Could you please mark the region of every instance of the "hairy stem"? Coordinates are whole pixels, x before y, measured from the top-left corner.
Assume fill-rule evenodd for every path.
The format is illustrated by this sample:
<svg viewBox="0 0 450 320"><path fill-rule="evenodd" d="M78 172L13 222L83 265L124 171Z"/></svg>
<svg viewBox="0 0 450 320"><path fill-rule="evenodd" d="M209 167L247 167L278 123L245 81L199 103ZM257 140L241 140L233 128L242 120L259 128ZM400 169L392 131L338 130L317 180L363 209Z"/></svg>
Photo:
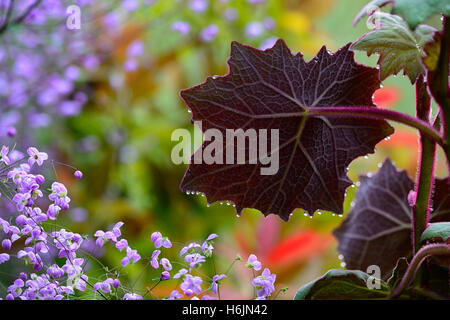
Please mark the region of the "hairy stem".
<svg viewBox="0 0 450 320"><path fill-rule="evenodd" d="M444 148L450 172L450 102L448 72L449 67L450 35L450 17L444 16L444 26L438 65L436 71L432 73L433 83L430 88L436 100L440 106L443 114L445 147Z"/></svg>
<svg viewBox="0 0 450 320"><path fill-rule="evenodd" d="M429 139L424 133L420 132L420 151L419 170L417 175L416 194L414 205L412 210L413 214L412 221L412 226L413 256L420 248L420 237L428 225L430 211L432 190L434 179L434 170L435 164L436 146L435 142ZM427 91L427 87L422 75L416 80L416 100L417 118L428 122L431 109L431 100ZM439 121L437 123L439 127Z"/></svg>
<svg viewBox="0 0 450 320"><path fill-rule="evenodd" d="M309 116L343 117L352 117L373 119L380 120L389 120L401 123L417 129L422 133L428 137L428 138L442 146L444 145L440 132L433 127L428 122L406 114L390 110L382 109L371 107L355 106L357 107L312 107L303 113Z"/></svg>
<svg viewBox="0 0 450 320"><path fill-rule="evenodd" d="M414 277L418 269L424 260L428 257L434 255L450 255L450 245L446 244L431 244L421 248L416 254L409 265L406 272L397 287L391 292L390 298L394 298L400 296L403 291L407 288L411 281Z"/></svg>

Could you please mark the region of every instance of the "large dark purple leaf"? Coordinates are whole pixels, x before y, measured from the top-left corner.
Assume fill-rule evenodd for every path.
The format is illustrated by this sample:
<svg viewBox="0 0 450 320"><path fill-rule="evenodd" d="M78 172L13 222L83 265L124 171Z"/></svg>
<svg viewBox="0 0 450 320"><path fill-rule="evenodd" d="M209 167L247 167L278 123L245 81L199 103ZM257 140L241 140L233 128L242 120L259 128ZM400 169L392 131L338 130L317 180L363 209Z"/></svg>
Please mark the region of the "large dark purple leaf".
<svg viewBox="0 0 450 320"><path fill-rule="evenodd" d="M383 278L390 275L399 257L409 257L411 250L411 209L408 203L408 195L415 185L404 170L399 172L388 158L377 173L373 177L360 176L360 186L356 195L354 206L343 222L333 233L338 240L338 250L343 255L347 268L365 271L369 265L376 265L380 267Z"/></svg>
<svg viewBox="0 0 450 320"><path fill-rule="evenodd" d="M279 129L279 171L273 175L260 175L261 164L194 164L195 152L181 185L182 192L200 192L205 194L209 203L217 201L232 201L239 215L244 207L256 208L264 214L276 214L286 220L295 208L302 208L312 214L319 209L342 213L345 189L352 184L346 173L347 167L355 158L374 152L374 145L394 131L386 121L368 119L311 117L307 119L299 113L311 107L336 106L374 106L371 99L373 92L379 88L378 70L356 64L348 45L332 54L324 46L313 60L305 62L300 52L293 56L284 41L279 39L273 48L263 51L234 42L232 43L228 75L220 77L209 77L204 83L181 92L182 97L192 112L192 121L202 121L202 131L213 128L220 130L225 138L226 129L275 129ZM195 153L200 154L210 142L205 142ZM248 143L245 150L248 155Z"/></svg>
<svg viewBox="0 0 450 320"><path fill-rule="evenodd" d="M360 176L360 186L357 192L353 208L339 227L332 232L338 240L338 250L343 256L347 268L365 271L369 265L379 265L384 280L390 276L398 260L402 257L410 258L412 251L411 235L412 237L411 220L412 212L408 202L408 194L414 187L414 182L410 179L405 171L398 171L388 158L377 173L371 177L365 176ZM435 179L434 201L434 209L430 216L430 222L450 221L450 204L448 179Z"/></svg>

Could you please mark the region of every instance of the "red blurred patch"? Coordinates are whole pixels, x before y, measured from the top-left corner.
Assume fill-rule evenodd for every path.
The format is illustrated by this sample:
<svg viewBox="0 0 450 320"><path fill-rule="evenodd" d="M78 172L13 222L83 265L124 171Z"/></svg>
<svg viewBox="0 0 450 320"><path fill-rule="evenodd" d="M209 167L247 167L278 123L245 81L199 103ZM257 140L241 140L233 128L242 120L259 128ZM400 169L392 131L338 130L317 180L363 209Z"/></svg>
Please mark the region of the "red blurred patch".
<svg viewBox="0 0 450 320"><path fill-rule="evenodd" d="M416 133L411 131L403 130L399 128L395 132L395 133L391 135L389 140L384 140L379 143L378 147L389 148L406 148L410 150L414 153L416 153L419 147L419 139Z"/></svg>
<svg viewBox="0 0 450 320"><path fill-rule="evenodd" d="M291 235L283 240L271 250L271 252L265 257L264 261L270 268L277 269L287 268L291 266L300 264L305 262L309 259L320 254L328 248L334 240L330 234L322 234L312 230L302 230Z"/></svg>
<svg viewBox="0 0 450 320"><path fill-rule="evenodd" d="M373 101L378 107L383 108L390 108L396 104L400 99L401 97L401 91L399 88L392 86L387 86L382 88L375 91L373 98Z"/></svg>

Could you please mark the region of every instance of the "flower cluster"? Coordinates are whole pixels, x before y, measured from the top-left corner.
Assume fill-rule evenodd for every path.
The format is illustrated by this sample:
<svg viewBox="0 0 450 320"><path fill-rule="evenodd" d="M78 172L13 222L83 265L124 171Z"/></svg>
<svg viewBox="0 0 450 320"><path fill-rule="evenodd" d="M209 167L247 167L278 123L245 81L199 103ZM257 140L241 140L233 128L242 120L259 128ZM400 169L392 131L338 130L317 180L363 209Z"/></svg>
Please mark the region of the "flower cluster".
<svg viewBox="0 0 450 320"><path fill-rule="evenodd" d="M228 276L228 272L215 274L209 279L197 271L202 265L212 259L214 250L213 242L218 238L218 234L211 234L201 243L191 242L181 248L179 255L182 260L179 270L174 270L173 262L161 252L173 247L172 242L158 231L152 233L149 240L153 243L154 249L149 258L150 265L159 272L158 281L153 288L144 293L130 291L121 285L120 273L112 273L105 267L105 277L91 283L86 270L87 258L83 255L82 246L85 241L92 241L89 237L64 229L54 230L54 224L51 231L46 231L46 222L58 220L60 213L69 209L71 200L65 185L59 182L52 182L49 188L42 188L46 181L43 175L31 173L48 161L48 155L34 147L27 149L28 157L11 156L8 146L3 146L1 154L3 166L0 170L0 183L8 192L0 196L14 205L15 213L8 219L0 218L0 231L1 247L4 252L0 253L0 264L10 263L13 257L32 268L30 273L21 272L18 277L8 287L5 299L40 300L58 300L76 297L78 291L85 292L92 290L94 297L101 296L105 299L141 300L162 281L180 281L178 289L172 291L169 296L164 298L170 300L185 298L210 300L220 298L220 285ZM94 235L96 247L103 247L109 243L120 252L126 252L120 263L122 267L139 262L141 257L137 250L132 248L122 234L123 222L116 222L108 231L97 230ZM275 275L265 268L261 275L254 278L252 283L256 290L256 299L266 299L274 290ZM252 253L249 257L246 266L258 272L263 266ZM22 240L23 247L19 248L18 240ZM17 158L14 162L9 158ZM14 250L15 255L10 254Z"/></svg>

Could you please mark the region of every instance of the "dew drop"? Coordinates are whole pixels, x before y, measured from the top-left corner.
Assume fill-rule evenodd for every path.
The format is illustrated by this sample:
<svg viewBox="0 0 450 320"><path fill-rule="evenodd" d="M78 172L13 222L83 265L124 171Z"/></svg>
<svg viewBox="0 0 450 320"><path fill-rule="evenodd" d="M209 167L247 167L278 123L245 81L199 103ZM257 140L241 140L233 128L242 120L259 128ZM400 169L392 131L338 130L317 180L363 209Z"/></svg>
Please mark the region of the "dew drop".
<svg viewBox="0 0 450 320"><path fill-rule="evenodd" d="M354 207L355 206L355 202L353 200L350 204L351 207Z"/></svg>
<svg viewBox="0 0 450 320"><path fill-rule="evenodd" d="M318 212L317 210L317 214L320 215L323 213L319 210Z"/></svg>
<svg viewBox="0 0 450 320"><path fill-rule="evenodd" d="M357 183L356 181L356 186L359 187L361 183L360 182L359 180Z"/></svg>
<svg viewBox="0 0 450 320"><path fill-rule="evenodd" d="M339 265L343 268L347 267L346 266L346 263L344 262L343 262Z"/></svg>
<svg viewBox="0 0 450 320"><path fill-rule="evenodd" d="M343 260L344 258L345 257L341 254L339 254L338 257L339 260Z"/></svg>
<svg viewBox="0 0 450 320"><path fill-rule="evenodd" d="M366 156L364 156L364 159L368 159L369 158L366 154Z"/></svg>
<svg viewBox="0 0 450 320"><path fill-rule="evenodd" d="M382 163L381 162L377 164L378 168L381 168L382 167Z"/></svg>

